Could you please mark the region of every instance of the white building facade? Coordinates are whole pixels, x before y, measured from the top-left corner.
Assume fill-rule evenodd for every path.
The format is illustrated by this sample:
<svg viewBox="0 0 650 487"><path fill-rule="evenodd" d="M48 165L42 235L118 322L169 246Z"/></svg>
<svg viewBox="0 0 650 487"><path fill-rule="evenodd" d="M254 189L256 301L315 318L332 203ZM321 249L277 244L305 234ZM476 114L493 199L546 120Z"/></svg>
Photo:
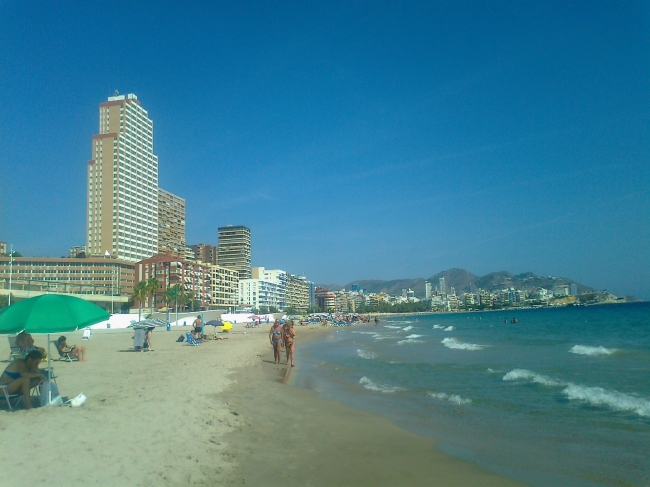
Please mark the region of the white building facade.
<svg viewBox="0 0 650 487"><path fill-rule="evenodd" d="M112 257L134 262L146 259L158 253L158 158L153 152L153 122L134 94L110 96L108 101L100 104L99 134L93 137L93 157L88 163L87 230L87 256L103 256L107 251Z"/></svg>

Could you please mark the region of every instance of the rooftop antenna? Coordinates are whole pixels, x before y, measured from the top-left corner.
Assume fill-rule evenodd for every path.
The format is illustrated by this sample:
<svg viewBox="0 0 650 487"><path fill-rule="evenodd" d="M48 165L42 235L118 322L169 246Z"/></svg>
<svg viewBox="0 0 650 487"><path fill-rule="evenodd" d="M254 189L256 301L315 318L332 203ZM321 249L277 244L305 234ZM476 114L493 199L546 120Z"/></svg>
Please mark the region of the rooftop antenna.
<svg viewBox="0 0 650 487"><path fill-rule="evenodd" d="M114 96L119 96L119 91L116 89L114 93Z"/></svg>

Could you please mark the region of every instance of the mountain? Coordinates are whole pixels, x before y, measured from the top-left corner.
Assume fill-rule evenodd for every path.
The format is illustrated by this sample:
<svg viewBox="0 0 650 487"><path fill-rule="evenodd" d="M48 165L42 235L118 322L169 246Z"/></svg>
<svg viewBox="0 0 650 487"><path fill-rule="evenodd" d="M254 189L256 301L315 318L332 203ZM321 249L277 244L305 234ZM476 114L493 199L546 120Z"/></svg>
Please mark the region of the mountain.
<svg viewBox="0 0 650 487"><path fill-rule="evenodd" d="M433 290L440 286L439 279L444 277L446 290L448 293L453 286L457 294L469 291L471 283L478 288L494 291L501 289L513 287L517 289L531 291L541 287L549 290L559 285L577 284L577 293L592 291L594 289L567 278L551 276L538 276L530 272L514 275L506 271L493 272L480 277L464 269L454 268L437 273L426 280L430 282ZM353 285L358 285L369 293L378 293L383 292L394 295L400 295L402 289L412 289L417 297L424 297L425 293L425 278L416 278L415 279L377 280L357 280L349 283L342 287L336 284L328 285L320 285L320 287L336 291L342 288L350 291Z"/></svg>

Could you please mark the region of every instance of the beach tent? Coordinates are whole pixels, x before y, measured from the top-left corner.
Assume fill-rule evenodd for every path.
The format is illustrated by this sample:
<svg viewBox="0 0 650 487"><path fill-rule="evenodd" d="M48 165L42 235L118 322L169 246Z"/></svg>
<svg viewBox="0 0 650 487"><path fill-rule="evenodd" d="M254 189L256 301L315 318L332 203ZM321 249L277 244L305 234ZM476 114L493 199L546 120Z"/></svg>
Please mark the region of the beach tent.
<svg viewBox="0 0 650 487"><path fill-rule="evenodd" d="M91 326L96 323L107 319L110 315L106 311L90 302L73 296L53 294L47 294L19 301L0 311L0 334L15 334L25 331L31 334L48 334L48 370L51 376L50 334L59 334L74 331ZM49 399L51 403L51 389Z"/></svg>

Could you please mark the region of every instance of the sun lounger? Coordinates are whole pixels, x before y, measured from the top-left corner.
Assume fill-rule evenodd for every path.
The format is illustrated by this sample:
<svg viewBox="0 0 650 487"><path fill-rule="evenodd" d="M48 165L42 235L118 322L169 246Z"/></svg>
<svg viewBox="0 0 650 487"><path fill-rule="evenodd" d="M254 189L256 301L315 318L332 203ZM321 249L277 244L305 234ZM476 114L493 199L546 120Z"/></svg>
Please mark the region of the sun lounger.
<svg viewBox="0 0 650 487"><path fill-rule="evenodd" d="M186 333L186 340L189 345L195 346L199 346L202 342L197 341L190 333Z"/></svg>
<svg viewBox="0 0 650 487"><path fill-rule="evenodd" d="M9 394L8 391L7 385L0 385L0 400L4 400L7 404L10 411L13 411L13 407L17 406L23 398L23 394ZM16 401L15 402L12 408L12 401Z"/></svg>
<svg viewBox="0 0 650 487"><path fill-rule="evenodd" d="M80 358L71 356L69 352L61 352L58 347L58 341L52 341L51 343L53 344L59 355L59 361L64 361L69 362L78 361L79 359Z"/></svg>
<svg viewBox="0 0 650 487"><path fill-rule="evenodd" d="M92 337L92 330L89 328L87 328L83 331L82 340L90 340Z"/></svg>
<svg viewBox="0 0 650 487"><path fill-rule="evenodd" d="M21 358L22 356L21 351L20 353L20 348L16 343L16 336L8 336L9 345L10 349L10 353L9 360L11 361L17 358Z"/></svg>

